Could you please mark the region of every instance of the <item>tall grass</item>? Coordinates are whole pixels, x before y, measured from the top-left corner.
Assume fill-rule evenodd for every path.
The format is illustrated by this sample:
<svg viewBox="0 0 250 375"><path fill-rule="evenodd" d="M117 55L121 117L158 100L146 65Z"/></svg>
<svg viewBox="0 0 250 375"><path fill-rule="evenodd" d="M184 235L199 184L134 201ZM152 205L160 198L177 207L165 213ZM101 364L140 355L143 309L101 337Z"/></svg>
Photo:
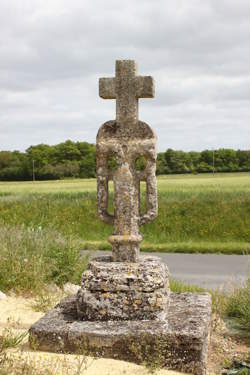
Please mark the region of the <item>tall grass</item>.
<svg viewBox="0 0 250 375"><path fill-rule="evenodd" d="M248 253L250 246L250 196L246 193L236 194L219 192L215 193L206 192L197 194L176 192L172 193L159 193L159 215L155 221L142 227L141 231L145 240L142 244L142 249L150 251L199 252ZM50 228L67 237L73 235L85 242L85 247L100 249L110 248L107 242L108 235L112 234L113 227L101 222L97 216L96 201L95 193L84 192L67 194L59 193L50 194L12 195L0 197L0 223L12 226L23 225L27 228L42 229Z"/></svg>
<svg viewBox="0 0 250 375"><path fill-rule="evenodd" d="M2 225L0 228L0 290L5 291L12 289L17 292L31 291L40 292L49 283L54 283L60 286L68 281L79 283L81 275L87 264L87 259L80 256L79 249L79 243L71 238L65 238L59 233L48 228L42 229L25 228L25 226L16 226Z"/></svg>
<svg viewBox="0 0 250 375"><path fill-rule="evenodd" d="M250 174L244 174L229 174L214 176L209 175L195 176L171 176L158 178L158 192L159 214L156 220L140 228L144 238L141 248L148 251L197 252L248 253L250 248ZM88 180L76 180L12 183L0 183L0 224L12 226L23 225L27 228L53 229L65 237L74 236L84 242L84 248L103 249L111 248L106 240L114 228L101 222L97 216L96 197L96 182L93 178ZM110 209L112 212L112 187L111 185L110 200ZM145 202L145 190L142 194L142 202Z"/></svg>
<svg viewBox="0 0 250 375"><path fill-rule="evenodd" d="M225 307L225 315L231 318L234 318L239 325L243 328L250 332L250 275L247 281L243 286L235 286L226 300Z"/></svg>

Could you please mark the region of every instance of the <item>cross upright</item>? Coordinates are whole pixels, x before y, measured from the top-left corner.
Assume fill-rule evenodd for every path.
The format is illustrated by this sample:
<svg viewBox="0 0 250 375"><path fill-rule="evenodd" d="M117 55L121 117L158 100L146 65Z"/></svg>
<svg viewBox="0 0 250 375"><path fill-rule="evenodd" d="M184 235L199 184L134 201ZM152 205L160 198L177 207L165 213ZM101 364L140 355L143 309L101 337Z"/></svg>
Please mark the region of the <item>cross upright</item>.
<svg viewBox="0 0 250 375"><path fill-rule="evenodd" d="M100 78L99 83L99 96L105 99L116 99L116 118L117 126L124 129L123 130L135 127L138 122L138 98L150 98L154 97L154 82L152 76L138 76L136 71L138 71L136 62L133 60L118 60L116 63L116 77L110 78Z"/></svg>
<svg viewBox="0 0 250 375"><path fill-rule="evenodd" d="M139 258L139 243L143 240L138 227L152 220L157 216L157 192L155 172L156 166L156 137L150 126L138 119L138 98L154 98L154 82L152 76L137 76L137 63L132 60L117 60L116 65L116 76L112 78L99 78L99 95L105 99L116 99L116 120L108 121L101 126L98 132L96 146L98 211L99 217L105 222L114 224L114 233L108 238L112 246L112 257L114 261L136 262ZM146 181L146 213L142 212L140 205L140 181ZM113 180L114 190L114 216L108 212L109 186L109 180ZM142 156L146 161L145 169L142 173L136 169L136 161ZM116 168L112 171L109 167L110 156L116 160Z"/></svg>

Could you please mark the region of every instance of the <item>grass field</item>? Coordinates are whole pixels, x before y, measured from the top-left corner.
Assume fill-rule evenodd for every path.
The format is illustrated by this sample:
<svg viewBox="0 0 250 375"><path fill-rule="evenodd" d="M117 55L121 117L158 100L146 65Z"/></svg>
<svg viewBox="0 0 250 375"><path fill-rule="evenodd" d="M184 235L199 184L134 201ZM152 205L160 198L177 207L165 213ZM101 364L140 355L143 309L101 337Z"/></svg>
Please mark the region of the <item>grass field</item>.
<svg viewBox="0 0 250 375"><path fill-rule="evenodd" d="M141 246L144 251L203 252L236 253L241 254L249 252L250 246L250 173L231 174L173 175L158 177L158 184L159 215L155 221L141 228L144 239ZM106 239L112 232L112 227L103 223L98 219L96 211L96 179L80 180L71 180L34 182L0 182L0 226L16 227L34 231L52 230L67 238L75 238L84 248L104 249L111 248ZM142 192L142 200L145 201L145 194Z"/></svg>
<svg viewBox="0 0 250 375"><path fill-rule="evenodd" d="M51 284L62 286L68 282L79 284L82 272L86 269L88 260L80 251L83 247L104 249L109 247L107 236L112 233L112 227L103 223L98 219L96 209L96 180L90 180L75 180L10 183L0 183L0 290L7 293L11 291L36 297L36 309L50 308L55 301L51 297ZM157 220L141 228L145 239L142 243L142 249L150 251L193 252L212 252L246 254L250 249L250 174L236 174L185 176L166 176L158 178L159 214ZM230 293L221 290L211 291L213 304L213 330L221 324L221 318L230 318L234 328L249 331L249 295L250 279L243 285L236 285ZM20 367L20 373L37 373L36 368L32 369L26 362L9 361L5 355L7 347L16 347L22 338L20 334L15 337L8 335L0 339L0 361L5 375L10 373ZM199 287L185 284L177 280L170 280L171 290L177 292L191 292L204 291ZM216 353L222 353L218 343L215 347ZM141 198L145 202L145 191Z"/></svg>

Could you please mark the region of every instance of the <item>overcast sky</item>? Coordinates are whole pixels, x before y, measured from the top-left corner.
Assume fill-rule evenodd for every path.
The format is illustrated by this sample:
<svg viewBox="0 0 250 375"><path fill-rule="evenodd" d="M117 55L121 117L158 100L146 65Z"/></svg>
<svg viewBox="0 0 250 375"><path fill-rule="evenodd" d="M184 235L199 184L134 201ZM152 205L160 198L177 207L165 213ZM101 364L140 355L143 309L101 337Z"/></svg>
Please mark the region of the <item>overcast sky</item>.
<svg viewBox="0 0 250 375"><path fill-rule="evenodd" d="M31 145L40 143L55 144L69 139L94 143L97 131L102 123L115 117L115 100L102 100L98 95L98 77L114 76L115 59L135 59L139 66L139 75L152 75L155 80L156 95L154 99L140 99L139 118L152 126L158 137L158 150L163 151L168 148L188 150L223 148L250 149L250 0L244 0L96 0L0 0L0 150L24 150Z"/></svg>

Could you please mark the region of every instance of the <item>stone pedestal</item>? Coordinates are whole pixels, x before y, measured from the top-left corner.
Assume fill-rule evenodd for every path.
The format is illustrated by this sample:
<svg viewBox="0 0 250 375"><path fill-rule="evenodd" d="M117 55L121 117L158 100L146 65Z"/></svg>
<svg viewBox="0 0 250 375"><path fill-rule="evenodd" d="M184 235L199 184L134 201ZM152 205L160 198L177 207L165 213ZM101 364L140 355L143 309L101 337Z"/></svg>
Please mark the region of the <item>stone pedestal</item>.
<svg viewBox="0 0 250 375"><path fill-rule="evenodd" d="M167 266L161 262L157 257L140 257L138 263L133 263L113 262L111 256L105 256L96 258L89 263L88 271L83 273L81 287L77 295L77 304L78 318L82 320L96 321L121 320L140 320L161 319L165 316L169 300L169 279Z"/></svg>
<svg viewBox="0 0 250 375"><path fill-rule="evenodd" d="M161 320L88 321L84 320L78 320L77 311L77 296L72 296L65 299L30 328L30 341L37 350L49 351L63 353L86 353L90 355L123 360L139 363L146 361L156 361L164 367L198 375L206 375L206 370L211 310L211 296L206 293L171 293L167 315Z"/></svg>
<svg viewBox="0 0 250 375"><path fill-rule="evenodd" d="M206 366L211 310L211 299L209 294L181 293L170 293L167 267L156 257L140 257L138 263L113 262L111 256L104 256L93 259L89 264L88 270L83 273L81 287L77 294L65 299L30 328L30 342L35 345L35 349L57 352L69 352L74 353L83 351L91 355L121 359L140 363L143 360L160 362L162 366L200 375L206 373Z"/></svg>

